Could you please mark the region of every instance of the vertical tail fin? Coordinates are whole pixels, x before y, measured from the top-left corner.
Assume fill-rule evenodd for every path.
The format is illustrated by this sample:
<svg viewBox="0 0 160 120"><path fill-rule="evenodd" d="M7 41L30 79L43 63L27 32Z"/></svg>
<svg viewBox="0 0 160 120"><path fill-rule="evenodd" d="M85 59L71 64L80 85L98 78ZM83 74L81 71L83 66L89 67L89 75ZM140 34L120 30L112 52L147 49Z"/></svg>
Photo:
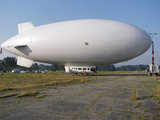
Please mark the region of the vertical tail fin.
<svg viewBox="0 0 160 120"><path fill-rule="evenodd" d="M34 28L35 28L33 24L29 22L24 23L18 24L18 30L19 34L23 33Z"/></svg>

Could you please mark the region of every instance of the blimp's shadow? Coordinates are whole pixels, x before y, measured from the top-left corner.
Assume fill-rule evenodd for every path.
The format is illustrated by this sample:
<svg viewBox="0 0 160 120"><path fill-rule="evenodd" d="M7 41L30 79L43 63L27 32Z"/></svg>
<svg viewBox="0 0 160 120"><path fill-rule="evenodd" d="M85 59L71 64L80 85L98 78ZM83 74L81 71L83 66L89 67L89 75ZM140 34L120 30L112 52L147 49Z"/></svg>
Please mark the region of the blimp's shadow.
<svg viewBox="0 0 160 120"><path fill-rule="evenodd" d="M149 76L147 74L139 73L134 74L132 73L115 73L117 74L113 73L114 74L110 73L105 73L107 74L96 74L92 76Z"/></svg>

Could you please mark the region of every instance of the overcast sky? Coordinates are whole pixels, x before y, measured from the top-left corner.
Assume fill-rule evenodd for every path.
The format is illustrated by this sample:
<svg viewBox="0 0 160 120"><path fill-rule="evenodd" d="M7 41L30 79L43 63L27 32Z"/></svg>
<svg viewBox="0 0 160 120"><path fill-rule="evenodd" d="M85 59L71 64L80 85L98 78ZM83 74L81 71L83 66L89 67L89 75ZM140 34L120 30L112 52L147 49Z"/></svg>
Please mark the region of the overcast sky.
<svg viewBox="0 0 160 120"><path fill-rule="evenodd" d="M160 61L158 53L160 47L158 47L160 38L160 0L0 0L0 43L6 40L10 37L17 34L17 24L30 21L36 26L37 26L54 22L59 21L78 19L87 18L98 18L114 20L122 21L131 24L135 25L141 28L147 32L158 32L159 34L154 39L156 46L156 62ZM151 50L148 50L145 54L130 61L123 63L124 64L151 64ZM5 52L0 58L2 58L7 56L11 54Z"/></svg>

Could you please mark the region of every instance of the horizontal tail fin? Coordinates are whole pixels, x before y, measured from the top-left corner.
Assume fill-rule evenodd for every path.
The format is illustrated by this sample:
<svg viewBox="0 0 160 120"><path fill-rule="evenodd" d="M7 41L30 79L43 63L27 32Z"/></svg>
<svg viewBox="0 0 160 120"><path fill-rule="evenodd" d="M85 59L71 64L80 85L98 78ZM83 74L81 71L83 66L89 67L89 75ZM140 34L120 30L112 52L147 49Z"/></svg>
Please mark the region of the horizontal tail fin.
<svg viewBox="0 0 160 120"><path fill-rule="evenodd" d="M20 56L18 56L17 61L17 65L29 68L32 66L33 62L34 61Z"/></svg>

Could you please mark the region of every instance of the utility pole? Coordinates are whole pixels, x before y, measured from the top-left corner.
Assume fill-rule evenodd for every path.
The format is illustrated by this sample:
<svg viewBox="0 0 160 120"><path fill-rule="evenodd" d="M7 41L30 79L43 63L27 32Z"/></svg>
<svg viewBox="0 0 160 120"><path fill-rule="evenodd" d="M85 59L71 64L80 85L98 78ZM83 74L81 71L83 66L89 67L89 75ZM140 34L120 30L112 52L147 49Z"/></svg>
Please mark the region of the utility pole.
<svg viewBox="0 0 160 120"><path fill-rule="evenodd" d="M154 63L155 65L154 60L154 42L152 40L152 72L154 72Z"/></svg>
<svg viewBox="0 0 160 120"><path fill-rule="evenodd" d="M154 41L152 40L152 66L151 64L152 68L151 66L152 70L150 70L151 75L155 74L159 74L156 72L159 72L155 69L159 69L155 67L159 67L155 65L155 50ZM153 39L157 34L158 36L158 33L150 33L151 38Z"/></svg>

